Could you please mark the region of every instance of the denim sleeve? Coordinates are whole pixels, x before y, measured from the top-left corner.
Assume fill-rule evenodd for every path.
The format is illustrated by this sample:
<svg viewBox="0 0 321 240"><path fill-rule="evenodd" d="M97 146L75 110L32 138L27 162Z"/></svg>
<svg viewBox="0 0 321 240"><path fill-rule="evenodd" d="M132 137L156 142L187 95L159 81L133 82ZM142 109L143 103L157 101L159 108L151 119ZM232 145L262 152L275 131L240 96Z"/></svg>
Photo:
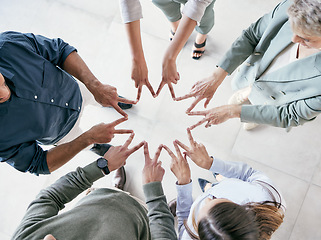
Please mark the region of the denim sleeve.
<svg viewBox="0 0 321 240"><path fill-rule="evenodd" d="M55 65L59 66L61 69L65 60L70 53L77 50L61 39L60 38L50 39L40 35L35 35L31 33L26 33L28 34L24 34L24 35L29 41L33 48L36 53L42 56L49 61Z"/></svg>
<svg viewBox="0 0 321 240"><path fill-rule="evenodd" d="M47 163L46 155L47 157L47 151L45 151L35 142L27 142L16 146L12 147L5 152L1 152L2 157L0 158L2 162L5 162L22 172L28 172L33 173L37 175L42 174L50 174Z"/></svg>

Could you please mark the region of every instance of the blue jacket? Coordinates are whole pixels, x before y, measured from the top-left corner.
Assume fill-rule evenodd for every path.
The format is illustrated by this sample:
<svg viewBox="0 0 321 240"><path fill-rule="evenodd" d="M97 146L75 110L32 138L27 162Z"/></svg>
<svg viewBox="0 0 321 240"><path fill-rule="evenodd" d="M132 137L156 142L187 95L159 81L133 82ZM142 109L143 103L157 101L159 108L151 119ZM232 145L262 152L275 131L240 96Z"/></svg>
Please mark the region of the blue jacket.
<svg viewBox="0 0 321 240"><path fill-rule="evenodd" d="M54 144L67 134L72 128L78 118L82 103L82 99L79 87L73 77L61 69L65 60L70 53L77 50L60 39L49 39L42 36L36 36L32 34L25 34L14 32L6 32L0 34L0 73L4 76L5 80L11 91L11 96L9 100L0 104L0 162L6 162L14 167L18 170L24 172L28 171L37 174L48 174L49 172L46 160L46 152L37 144Z"/></svg>

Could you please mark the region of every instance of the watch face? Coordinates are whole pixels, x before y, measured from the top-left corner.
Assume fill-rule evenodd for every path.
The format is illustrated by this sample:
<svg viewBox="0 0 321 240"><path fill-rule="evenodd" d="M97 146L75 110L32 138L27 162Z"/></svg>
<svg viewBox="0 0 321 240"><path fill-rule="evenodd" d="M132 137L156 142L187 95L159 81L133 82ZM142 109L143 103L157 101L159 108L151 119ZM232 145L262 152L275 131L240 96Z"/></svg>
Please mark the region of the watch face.
<svg viewBox="0 0 321 240"><path fill-rule="evenodd" d="M97 165L99 168L103 168L107 167L107 160L103 158L99 158L97 161Z"/></svg>

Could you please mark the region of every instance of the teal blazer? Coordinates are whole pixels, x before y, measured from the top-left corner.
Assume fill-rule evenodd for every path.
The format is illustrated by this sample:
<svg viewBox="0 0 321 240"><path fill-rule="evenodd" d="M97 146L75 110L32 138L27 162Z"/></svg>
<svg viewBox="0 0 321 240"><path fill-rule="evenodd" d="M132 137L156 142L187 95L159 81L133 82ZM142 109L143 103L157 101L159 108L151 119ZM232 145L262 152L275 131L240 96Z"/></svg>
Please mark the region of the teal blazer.
<svg viewBox="0 0 321 240"><path fill-rule="evenodd" d="M278 4L273 11L265 15L247 29L243 31L242 35L233 43L231 48L225 55L218 65L230 74L241 64L234 78L232 85L234 89L239 89L252 85L252 90L249 99L253 105L243 105L241 112L241 122L252 122L286 128L301 125L308 121L314 120L321 110L321 52L309 56L291 63L263 76L262 75L276 56L290 44L293 33L288 19L287 10L292 3L292 0L286 0Z"/></svg>

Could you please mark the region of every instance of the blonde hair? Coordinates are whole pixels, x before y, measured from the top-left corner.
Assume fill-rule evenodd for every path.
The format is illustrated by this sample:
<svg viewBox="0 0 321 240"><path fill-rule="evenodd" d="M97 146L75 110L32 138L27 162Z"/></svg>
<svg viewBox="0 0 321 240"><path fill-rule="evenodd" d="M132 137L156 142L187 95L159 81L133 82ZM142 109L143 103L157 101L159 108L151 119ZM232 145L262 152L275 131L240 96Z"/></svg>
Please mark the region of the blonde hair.
<svg viewBox="0 0 321 240"><path fill-rule="evenodd" d="M274 232L278 229L281 224L282 224L284 216L284 213L282 209L276 206L276 204L271 202L271 205L268 201L264 203L250 203L245 206L254 213L255 217L255 221L257 222L259 230L259 240L269 240Z"/></svg>
<svg viewBox="0 0 321 240"><path fill-rule="evenodd" d="M294 0L292 5L290 6L288 10L289 20L294 30L307 33L307 35L314 36L321 36L321 0Z"/></svg>

